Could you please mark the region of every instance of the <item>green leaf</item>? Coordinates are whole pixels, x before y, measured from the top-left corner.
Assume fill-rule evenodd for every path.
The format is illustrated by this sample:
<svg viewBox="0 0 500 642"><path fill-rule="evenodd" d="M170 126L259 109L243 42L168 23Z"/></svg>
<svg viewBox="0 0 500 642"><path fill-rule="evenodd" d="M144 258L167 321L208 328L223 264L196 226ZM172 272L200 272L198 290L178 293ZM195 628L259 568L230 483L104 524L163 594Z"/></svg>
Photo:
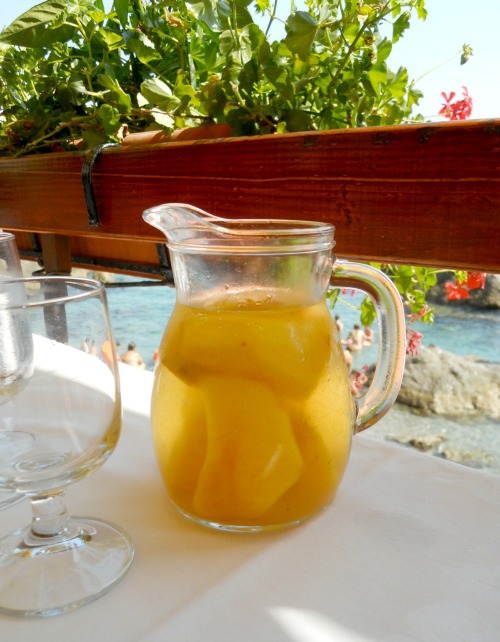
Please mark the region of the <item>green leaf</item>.
<svg viewBox="0 0 500 642"><path fill-rule="evenodd" d="M220 31L221 26L218 14L214 9L210 0L202 0L198 2L187 2L185 3L187 10L191 12L197 20L203 23L213 31ZM221 1L216 4L222 5Z"/></svg>
<svg viewBox="0 0 500 642"><path fill-rule="evenodd" d="M256 10L261 13L264 14L271 9L271 7L270 0L256 0Z"/></svg>
<svg viewBox="0 0 500 642"><path fill-rule="evenodd" d="M13 45L25 47L45 47L57 42L66 42L74 36L76 28L60 23L60 17L67 8L67 3L60 0L50 0L37 5L21 15L0 33L0 41Z"/></svg>
<svg viewBox="0 0 500 642"><path fill-rule="evenodd" d="M384 85L387 79L387 67L385 63L378 63L373 65L367 75L371 85L377 95L379 97L381 93L380 89L380 85Z"/></svg>
<svg viewBox="0 0 500 642"><path fill-rule="evenodd" d="M362 326L371 326L376 318L376 312L373 304L370 298L366 297L363 301L360 307L361 313L360 321Z"/></svg>
<svg viewBox="0 0 500 642"><path fill-rule="evenodd" d="M173 117L167 113L158 109L153 109L152 114L155 121L163 127L171 129L175 126L175 121Z"/></svg>
<svg viewBox="0 0 500 642"><path fill-rule="evenodd" d="M290 80L287 70L283 67L279 66L280 67L266 67L264 71L265 75L271 83L287 101L293 101L294 95L294 88Z"/></svg>
<svg viewBox="0 0 500 642"><path fill-rule="evenodd" d="M120 34L106 29L99 30L99 36L103 39L106 44L109 52L120 47L123 46L123 40Z"/></svg>
<svg viewBox="0 0 500 642"><path fill-rule="evenodd" d="M356 23L348 23L343 29L342 34L346 41L350 44L352 44L358 35L359 31L359 25L356 21Z"/></svg>
<svg viewBox="0 0 500 642"><path fill-rule="evenodd" d="M393 24L393 35L392 39L393 43L397 42L400 38L404 31L409 28L410 24L410 12L405 12L399 16L397 20Z"/></svg>
<svg viewBox="0 0 500 642"><path fill-rule="evenodd" d="M220 53L225 56L228 56L232 51L236 50L238 45L236 41L232 30L226 30L221 33L220 38Z"/></svg>
<svg viewBox="0 0 500 642"><path fill-rule="evenodd" d="M217 10L217 15L224 23L227 27L227 19L231 16L232 10L231 6L230 1L222 0L218 0L216 8Z"/></svg>
<svg viewBox="0 0 500 642"><path fill-rule="evenodd" d="M271 53L270 45L266 38L265 34L262 31L259 26L255 24L250 24L245 29L248 35L252 51L258 65L262 66L269 60Z"/></svg>
<svg viewBox="0 0 500 642"><path fill-rule="evenodd" d="M226 121L237 134L248 136L254 135L257 133L255 120L251 116L247 110L240 107L228 110L225 116Z"/></svg>
<svg viewBox="0 0 500 642"><path fill-rule="evenodd" d="M189 85L178 83L174 88L173 95L179 99L179 100L187 96L191 99L194 98L196 93L193 87Z"/></svg>
<svg viewBox="0 0 500 642"><path fill-rule="evenodd" d="M106 142L106 137L96 129L90 128L84 128L81 133L84 143L84 149L92 149L105 142Z"/></svg>
<svg viewBox="0 0 500 642"><path fill-rule="evenodd" d="M218 77L214 75L210 78L208 82L202 84L198 95L200 102L204 107L206 115L213 117L218 117L223 115L228 100Z"/></svg>
<svg viewBox="0 0 500 642"><path fill-rule="evenodd" d="M393 280L396 287L401 294L405 294L412 288L413 278L413 268L410 266L399 266L395 271L393 276Z"/></svg>
<svg viewBox="0 0 500 642"><path fill-rule="evenodd" d="M66 0L65 4L68 15L78 15L83 16L88 14L88 13L96 8L96 4L95 0Z"/></svg>
<svg viewBox="0 0 500 642"><path fill-rule="evenodd" d="M339 0L333 3L328 0L322 0L319 9L320 9L319 16L319 21L322 23L331 22L332 20L333 12L338 8L334 5L338 4Z"/></svg>
<svg viewBox="0 0 500 642"><path fill-rule="evenodd" d="M383 39L377 46L377 63L382 63L388 58L392 51L392 44L387 38L383 38Z"/></svg>
<svg viewBox="0 0 500 642"><path fill-rule="evenodd" d="M113 7L116 12L119 22L123 29L127 28L128 20L128 16L129 0L114 0Z"/></svg>
<svg viewBox="0 0 500 642"><path fill-rule="evenodd" d="M99 107L98 114L103 128L105 133L110 136L114 136L117 132L120 127L120 115L118 110L107 104L104 104Z"/></svg>
<svg viewBox="0 0 500 642"><path fill-rule="evenodd" d="M435 272L429 272L426 276L425 286L426 288L427 289L436 285L437 283L437 276Z"/></svg>
<svg viewBox="0 0 500 642"><path fill-rule="evenodd" d="M411 107L410 108L414 105L418 104L419 100L423 98L423 93L419 90L414 88L411 85L408 91L408 107Z"/></svg>
<svg viewBox="0 0 500 642"><path fill-rule="evenodd" d="M140 61L145 64L149 64L151 61L160 59L161 57L159 53L155 49L153 46L149 46L140 38L131 38L127 41L127 45L130 51L135 54Z"/></svg>
<svg viewBox="0 0 500 642"><path fill-rule="evenodd" d="M294 109L289 112L284 114L284 118L289 132L295 132L308 131L310 127L311 118L309 114L303 110L299 109Z"/></svg>
<svg viewBox="0 0 500 642"><path fill-rule="evenodd" d="M463 65L467 63L469 59L473 54L473 50L471 46L466 44L464 44L462 50L462 52L460 60L460 65Z"/></svg>
<svg viewBox="0 0 500 642"><path fill-rule="evenodd" d="M102 74L97 78L100 85L109 90L107 97L107 102L115 101L121 113L126 113L130 112L131 106L131 96L124 92L117 80L108 74Z"/></svg>
<svg viewBox="0 0 500 642"><path fill-rule="evenodd" d="M290 51L294 54L298 55L301 60L307 60L311 52L312 44L316 36L318 28L318 24L312 15L303 11L298 11L290 15L286 23L287 34L285 38L285 42Z"/></svg>
<svg viewBox="0 0 500 642"><path fill-rule="evenodd" d="M105 21L107 17L107 15L104 11L98 10L94 10L87 12L87 16L91 18L92 21L98 24L99 24Z"/></svg>
<svg viewBox="0 0 500 642"><path fill-rule="evenodd" d="M242 69L238 76L238 80L240 85L240 94L242 92L248 96L251 96L254 87L258 81L258 68L255 61L251 60L245 64Z"/></svg>
<svg viewBox="0 0 500 642"><path fill-rule="evenodd" d="M425 5L425 0L418 0L417 5L417 14L419 19L425 20L427 17L427 11L425 8L424 3Z"/></svg>
<svg viewBox="0 0 500 642"><path fill-rule="evenodd" d="M402 67L400 67L394 77L389 81L387 85L387 89L392 96L397 99L403 98L406 93L406 90L408 82L408 73L406 69Z"/></svg>
<svg viewBox="0 0 500 642"><path fill-rule="evenodd" d="M328 290L327 294L327 298L330 308L333 309L340 294L340 289L336 288L332 288Z"/></svg>
<svg viewBox="0 0 500 642"><path fill-rule="evenodd" d="M172 90L168 85L159 78L145 80L141 84L141 94L148 100L150 104L157 105L172 97Z"/></svg>
<svg viewBox="0 0 500 642"><path fill-rule="evenodd" d="M67 110L71 108L71 105L77 106L81 106L84 102L86 98L86 88L81 78L74 78L67 82L61 83L57 88L56 95L63 108Z"/></svg>

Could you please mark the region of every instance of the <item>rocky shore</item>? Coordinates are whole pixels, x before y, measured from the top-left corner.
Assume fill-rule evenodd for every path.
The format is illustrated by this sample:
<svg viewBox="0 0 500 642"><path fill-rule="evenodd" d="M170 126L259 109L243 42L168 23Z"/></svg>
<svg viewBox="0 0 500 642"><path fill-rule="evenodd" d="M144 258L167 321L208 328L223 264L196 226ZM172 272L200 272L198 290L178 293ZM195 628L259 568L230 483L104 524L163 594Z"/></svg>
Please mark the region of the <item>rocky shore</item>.
<svg viewBox="0 0 500 642"><path fill-rule="evenodd" d="M407 406L396 403L387 416L363 433L370 438L398 443L403 447L410 447L423 453L423 456L437 456L459 464L500 475L500 421L487 418L480 415L475 416L450 418L446 416L427 414L419 414Z"/></svg>
<svg viewBox="0 0 500 642"><path fill-rule="evenodd" d="M414 448L427 454L441 457L474 468L479 468L500 475L500 364L488 362L474 357L462 357L435 347L421 349L418 356L408 359L400 393L394 407L385 418L366 432L374 438L389 440Z"/></svg>
<svg viewBox="0 0 500 642"><path fill-rule="evenodd" d="M418 356L408 357L401 389L396 404L389 414L373 427L368 430L366 434L376 439L390 440L416 449L429 455L439 456L458 463L500 474L500 345L491 345L491 360L487 360L474 356L461 356L434 346L420 349ZM475 308L479 315L482 310L500 310L500 275L487 275L485 290L472 290L468 300L448 302L445 284L450 275L442 274L437 286L430 291L427 298L431 305L446 305L467 314Z"/></svg>
<svg viewBox="0 0 500 642"><path fill-rule="evenodd" d="M409 358L406 363L405 372L398 402L423 413L430 413L454 417L462 417L468 415L481 415L500 420L500 365L483 361L474 357L462 357L435 347L420 349L418 356Z"/></svg>

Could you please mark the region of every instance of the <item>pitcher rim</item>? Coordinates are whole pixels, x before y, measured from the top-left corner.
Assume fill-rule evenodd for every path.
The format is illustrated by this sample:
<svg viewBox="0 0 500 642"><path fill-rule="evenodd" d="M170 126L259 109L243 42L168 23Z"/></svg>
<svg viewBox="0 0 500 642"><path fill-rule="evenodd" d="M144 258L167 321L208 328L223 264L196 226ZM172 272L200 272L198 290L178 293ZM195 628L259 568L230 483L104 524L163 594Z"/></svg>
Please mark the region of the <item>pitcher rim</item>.
<svg viewBox="0 0 500 642"><path fill-rule="evenodd" d="M269 255L314 253L331 250L335 247L334 234L335 229L333 225L306 221L300 221L289 219L221 219L217 223L228 224L219 235L203 238L196 236L196 232L202 232L206 229L201 221L199 225L178 226L174 229L177 233L185 230L192 237L177 241L167 238L167 247L174 251L184 253L213 254L252 254Z"/></svg>
<svg viewBox="0 0 500 642"><path fill-rule="evenodd" d="M255 252L269 254L325 251L334 247L335 226L330 223L299 219L257 218L223 218L207 215L199 216L203 211L187 206L196 211L200 219L186 223L180 221L166 227L160 219L165 206L160 205L146 209L142 215L145 220L165 234L167 246L175 251L213 253L221 252L250 253ZM170 207L187 207L183 204L169 204Z"/></svg>

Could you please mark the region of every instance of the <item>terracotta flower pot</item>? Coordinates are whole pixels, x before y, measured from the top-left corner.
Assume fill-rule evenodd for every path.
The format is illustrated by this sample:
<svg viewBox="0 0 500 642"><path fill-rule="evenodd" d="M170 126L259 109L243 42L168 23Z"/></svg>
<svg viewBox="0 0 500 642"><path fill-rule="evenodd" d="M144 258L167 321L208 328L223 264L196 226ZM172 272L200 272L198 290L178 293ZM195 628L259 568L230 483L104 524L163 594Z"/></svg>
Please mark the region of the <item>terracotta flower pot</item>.
<svg viewBox="0 0 500 642"><path fill-rule="evenodd" d="M184 128L174 131L170 136L162 131L152 131L135 133L125 136L122 143L124 146L135 145L145 145L161 143L200 140L209 139L226 138L230 136L232 131L229 125L225 124L214 124L212 125L204 125L197 127L192 127Z"/></svg>

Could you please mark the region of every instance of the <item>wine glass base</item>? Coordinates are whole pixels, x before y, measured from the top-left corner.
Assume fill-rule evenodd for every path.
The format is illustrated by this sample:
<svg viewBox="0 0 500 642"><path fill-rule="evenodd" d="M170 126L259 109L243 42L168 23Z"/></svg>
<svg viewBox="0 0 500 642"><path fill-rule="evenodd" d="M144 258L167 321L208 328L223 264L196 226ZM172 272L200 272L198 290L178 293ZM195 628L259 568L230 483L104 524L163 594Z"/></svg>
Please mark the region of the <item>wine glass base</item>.
<svg viewBox="0 0 500 642"><path fill-rule="evenodd" d="M63 542L56 542L34 546L30 543L30 527L19 530L0 540L0 614L20 616L53 616L71 611L102 596L120 581L130 567L134 554L134 548L125 532L113 524L100 520L75 517L73 522L77 535Z"/></svg>

